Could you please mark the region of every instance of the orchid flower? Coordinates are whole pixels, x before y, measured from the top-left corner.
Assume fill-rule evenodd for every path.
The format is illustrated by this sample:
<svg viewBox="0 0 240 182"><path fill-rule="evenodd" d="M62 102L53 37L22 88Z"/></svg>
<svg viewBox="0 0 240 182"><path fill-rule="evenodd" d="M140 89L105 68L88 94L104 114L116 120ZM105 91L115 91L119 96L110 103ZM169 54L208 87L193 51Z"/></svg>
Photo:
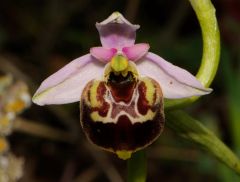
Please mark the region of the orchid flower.
<svg viewBox="0 0 240 182"><path fill-rule="evenodd" d="M130 157L132 153L144 148L154 142L163 130L165 120L163 106L163 98L172 99L183 98L202 95L210 93L212 89L206 88L191 74L187 71L168 62L159 56L149 51L150 46L146 43L135 44L136 31L141 26L132 24L127 20L118 12L114 12L110 17L99 23L95 23L100 36L102 47L94 47L90 49L90 53L76 59L43 81L33 97L33 102L39 105L58 104L64 104L80 101L80 119L82 127L88 139L94 144L106 150L117 154L119 158L126 159Z"/></svg>

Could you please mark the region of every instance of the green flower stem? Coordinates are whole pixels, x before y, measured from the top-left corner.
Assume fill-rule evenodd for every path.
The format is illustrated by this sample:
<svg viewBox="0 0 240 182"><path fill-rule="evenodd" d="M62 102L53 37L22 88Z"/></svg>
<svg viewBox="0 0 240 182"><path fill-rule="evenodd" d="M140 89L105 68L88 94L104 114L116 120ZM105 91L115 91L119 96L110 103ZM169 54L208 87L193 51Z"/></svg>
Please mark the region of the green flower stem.
<svg viewBox="0 0 240 182"><path fill-rule="evenodd" d="M201 65L196 76L201 83L206 87L209 87L213 80L216 74L216 72L218 68L220 53L220 38L218 26L216 17L215 13L215 9L210 0L189 0L196 14L199 21L202 33L203 41L203 53L202 58ZM167 110L179 108L190 104L198 99L200 97L192 97L192 98L172 100L165 100L165 109Z"/></svg>
<svg viewBox="0 0 240 182"><path fill-rule="evenodd" d="M171 129L178 135L194 143L199 147L204 149L231 168L240 176L240 161L236 155L220 140L210 131L205 127L198 121L192 118L182 111L166 111L166 125ZM216 19L214 6L212 5L210 0L189 0L192 6L195 11L201 27L203 39L203 53L201 65L197 74L197 77L205 87L210 86L215 76L218 67L220 54L220 41L219 32ZM169 110L175 108L181 107L190 104L200 97L191 97L193 98L178 100L166 101L166 108Z"/></svg>
<svg viewBox="0 0 240 182"><path fill-rule="evenodd" d="M240 174L240 162L236 155L219 139L208 129L198 121L194 119L184 112L182 111L170 111L166 113L166 121L167 119L166 125L171 129L178 135L188 140L189 141L191 141L214 156L236 172L236 173Z"/></svg>
<svg viewBox="0 0 240 182"><path fill-rule="evenodd" d="M128 182L144 182L146 181L147 173L147 162L146 158L145 151L141 150L133 154L133 155L128 161Z"/></svg>
<svg viewBox="0 0 240 182"><path fill-rule="evenodd" d="M199 80L205 87L209 87L213 80L216 74L218 68L220 53L220 38L218 26L217 21L215 14L215 9L210 0L189 0L197 16L201 28L203 40L203 53L200 67L196 76ZM197 138L194 139L194 134L192 140L196 143L201 144L202 146L207 148L210 147L210 152L216 156L236 171L240 172L240 166L236 157L227 147L218 140L216 143L212 143L211 144L211 140L206 140L206 145L204 140L199 140L199 142ZM142 182L146 181L146 160L144 156L143 151L139 151L128 162L128 182ZM165 110L170 110L183 107L190 104L198 99L200 97L192 97L192 98L172 100L165 100ZM174 118L167 121L168 125L175 130L182 128L175 125L179 122L178 118L177 113L171 113ZM215 144L216 147L222 146L222 153L218 153L217 147L214 151L211 147L212 144ZM190 119L185 117L185 119L179 121L184 124L185 120ZM226 156L223 160L220 155L225 155L226 153ZM194 124L194 120L189 120L193 122L189 124ZM214 135L210 135L215 137Z"/></svg>

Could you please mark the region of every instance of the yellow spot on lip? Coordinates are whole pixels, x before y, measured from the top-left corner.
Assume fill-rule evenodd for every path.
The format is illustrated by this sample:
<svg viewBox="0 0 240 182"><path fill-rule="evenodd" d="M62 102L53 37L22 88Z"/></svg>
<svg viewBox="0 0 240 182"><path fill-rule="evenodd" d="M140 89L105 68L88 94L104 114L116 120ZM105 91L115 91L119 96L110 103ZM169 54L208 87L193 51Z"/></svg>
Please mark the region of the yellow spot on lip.
<svg viewBox="0 0 240 182"><path fill-rule="evenodd" d="M150 80L146 77L141 79L143 80L142 81L144 82L147 89L146 92L146 98L148 102L149 105L153 105L154 103L154 94L156 91L156 90L151 80Z"/></svg>
<svg viewBox="0 0 240 182"><path fill-rule="evenodd" d="M123 150L124 151L117 151L116 153L120 159L126 160L130 158L132 154L132 152L131 151L127 151Z"/></svg>
<svg viewBox="0 0 240 182"><path fill-rule="evenodd" d="M120 72L126 70L128 66L128 60L125 56L121 55L118 55L114 56L111 60L111 65L112 69L116 72Z"/></svg>
<svg viewBox="0 0 240 182"><path fill-rule="evenodd" d="M96 80L93 82L92 88L91 86L90 91L90 101L91 107L99 107L97 108L101 107L101 101L100 103L97 99L97 91L100 81Z"/></svg>

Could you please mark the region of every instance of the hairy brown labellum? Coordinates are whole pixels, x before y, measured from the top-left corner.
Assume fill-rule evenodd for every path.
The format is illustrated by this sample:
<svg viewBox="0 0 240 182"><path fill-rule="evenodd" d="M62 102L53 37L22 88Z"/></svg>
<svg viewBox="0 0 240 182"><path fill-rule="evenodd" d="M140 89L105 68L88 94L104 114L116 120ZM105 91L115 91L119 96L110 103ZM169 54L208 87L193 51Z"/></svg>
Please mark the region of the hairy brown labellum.
<svg viewBox="0 0 240 182"><path fill-rule="evenodd" d="M147 77L139 78L135 79L130 71L126 76L110 74L108 81L94 80L90 81L86 86L81 97L81 123L87 137L91 142L104 149L116 153L121 159L126 159L130 157L131 153L150 145L160 134L164 126L163 97L161 89L158 83L152 79Z"/></svg>

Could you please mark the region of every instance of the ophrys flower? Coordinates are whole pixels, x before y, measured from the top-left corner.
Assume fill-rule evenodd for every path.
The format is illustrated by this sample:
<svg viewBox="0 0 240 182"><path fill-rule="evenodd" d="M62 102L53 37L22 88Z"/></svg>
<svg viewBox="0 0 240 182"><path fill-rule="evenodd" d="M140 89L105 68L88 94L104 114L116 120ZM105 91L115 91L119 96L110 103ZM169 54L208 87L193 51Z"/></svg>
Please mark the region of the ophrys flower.
<svg viewBox="0 0 240 182"><path fill-rule="evenodd" d="M81 124L88 139L93 143L102 148L115 153L121 158L126 159L130 157L131 153L141 149L152 143L160 134L163 129L164 123L163 98L175 99L207 94L212 90L204 87L192 74L166 61L157 55L148 51L150 46L147 43L135 44L136 30L141 26L130 24L120 13L116 12L102 22L96 24L101 39L102 47L94 47L90 49L90 53L74 60L57 72L52 75L43 82L33 97L33 102L39 105L54 104L63 104L80 101L80 106Z"/></svg>

